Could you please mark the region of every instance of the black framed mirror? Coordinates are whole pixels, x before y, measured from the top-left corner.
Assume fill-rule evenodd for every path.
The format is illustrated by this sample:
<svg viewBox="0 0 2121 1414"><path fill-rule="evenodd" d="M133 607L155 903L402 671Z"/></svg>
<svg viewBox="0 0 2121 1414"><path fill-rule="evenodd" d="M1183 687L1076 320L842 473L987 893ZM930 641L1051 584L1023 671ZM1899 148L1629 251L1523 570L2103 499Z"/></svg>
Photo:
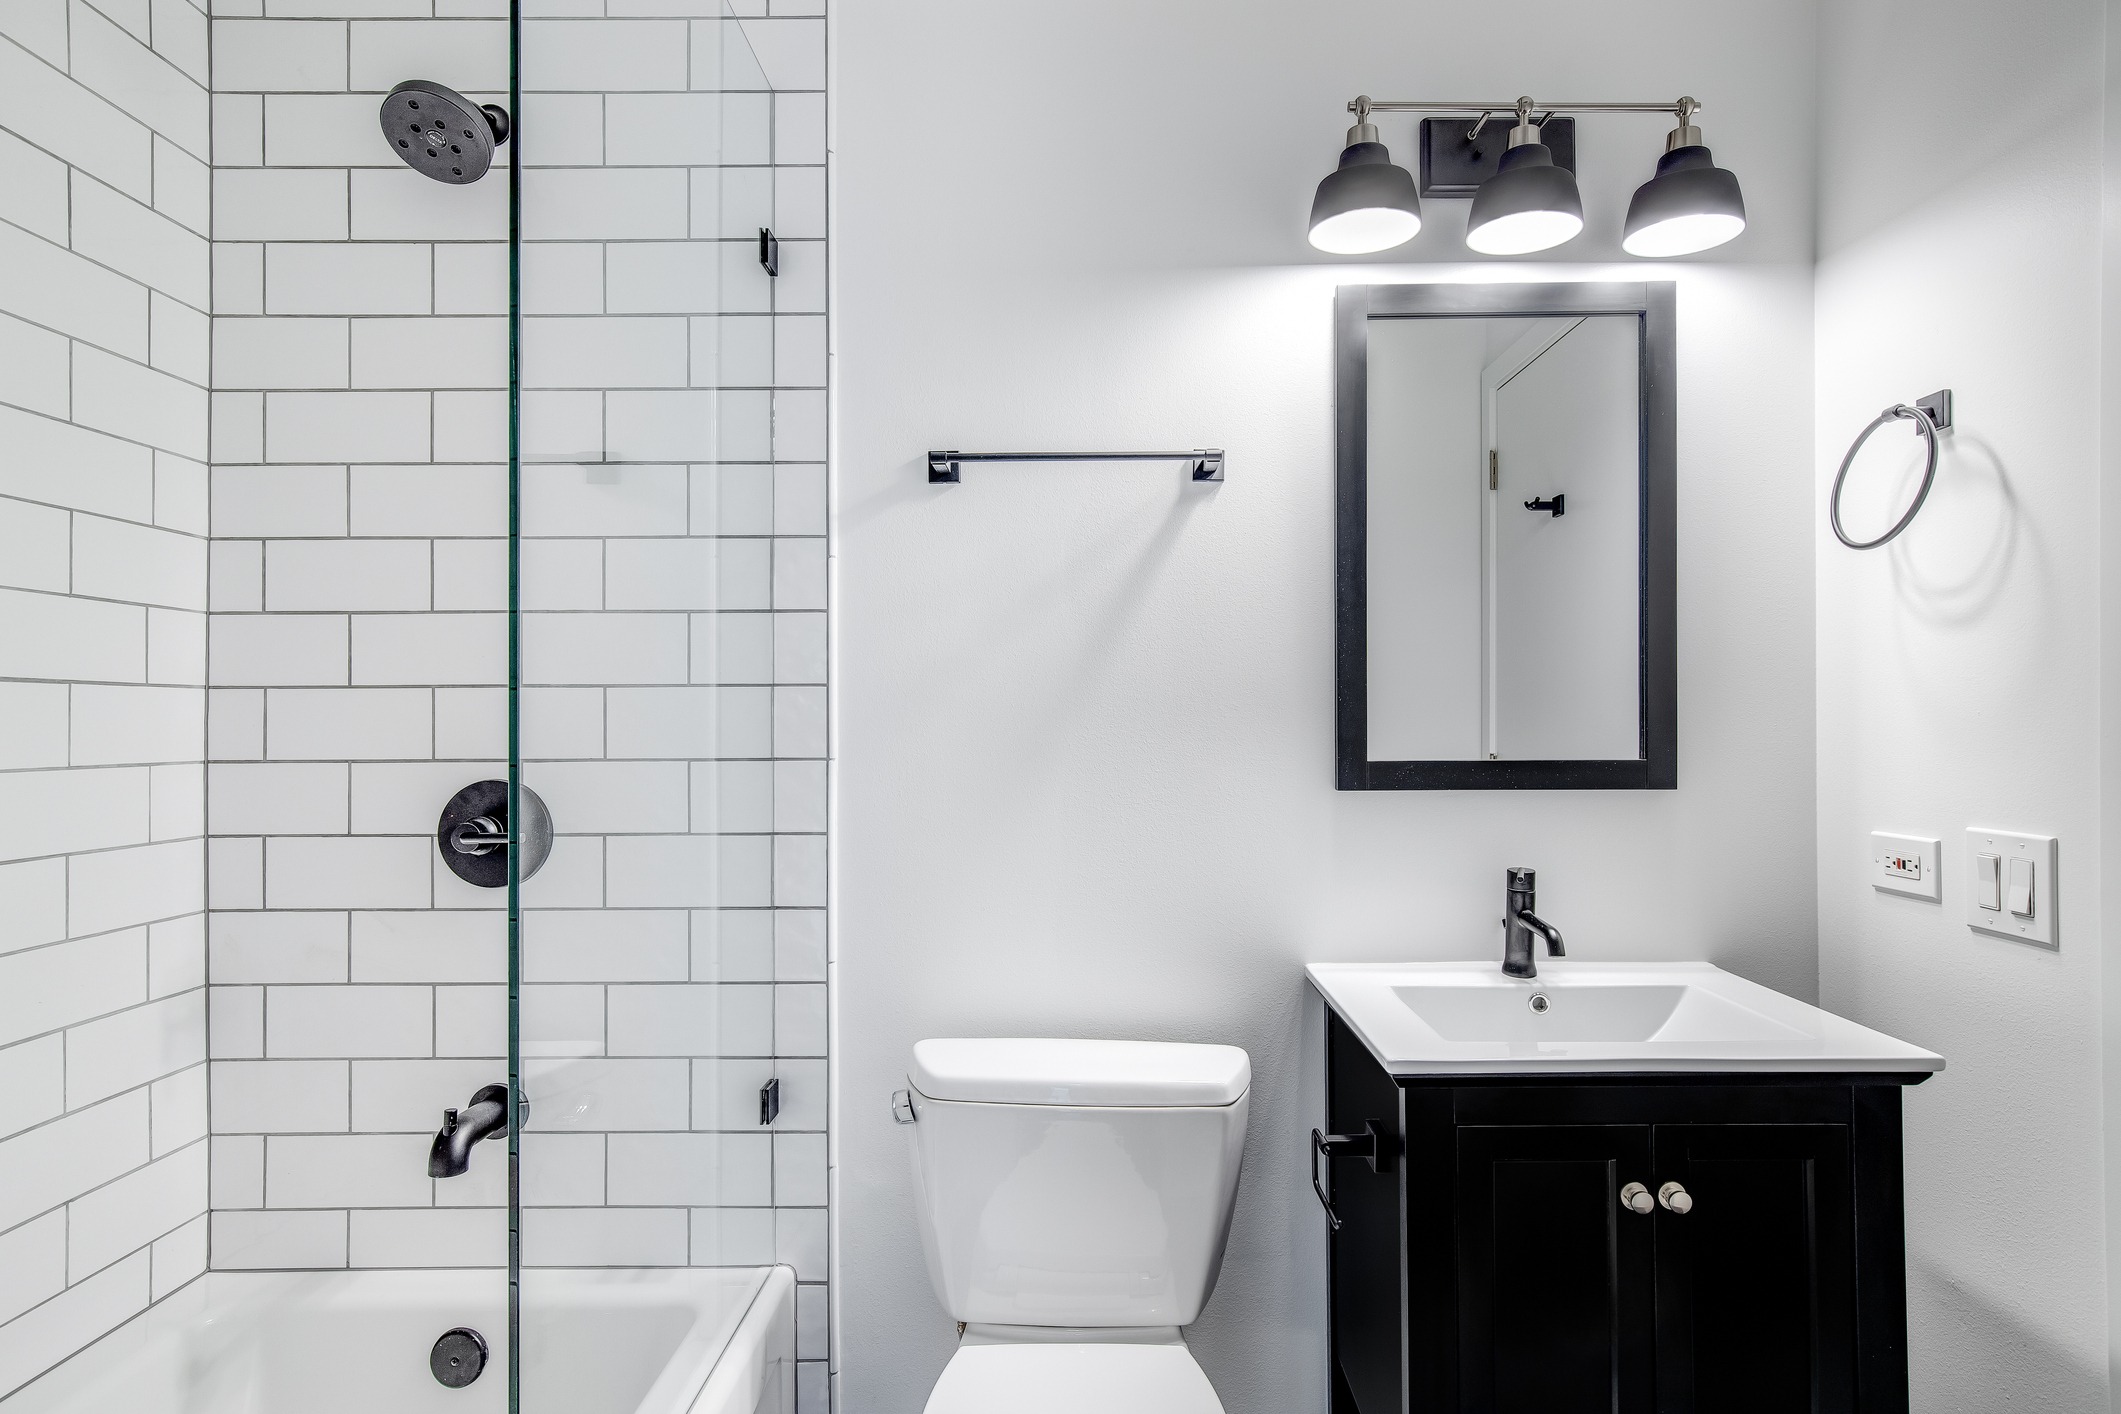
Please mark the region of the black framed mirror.
<svg viewBox="0 0 2121 1414"><path fill-rule="evenodd" d="M1671 282L1343 285L1336 295L1336 784L1339 789L1667 789L1676 788L1675 299Z"/></svg>

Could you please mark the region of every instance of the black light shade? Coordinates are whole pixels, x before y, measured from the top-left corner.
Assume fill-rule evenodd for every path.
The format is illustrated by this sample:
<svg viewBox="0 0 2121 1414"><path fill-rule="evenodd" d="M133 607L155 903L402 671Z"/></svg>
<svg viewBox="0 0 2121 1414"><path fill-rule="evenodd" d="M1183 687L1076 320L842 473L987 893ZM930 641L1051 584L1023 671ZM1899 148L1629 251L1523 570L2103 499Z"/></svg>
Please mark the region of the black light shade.
<svg viewBox="0 0 2121 1414"><path fill-rule="evenodd" d="M1319 183L1310 218L1309 239L1316 249L1339 254L1362 254L1384 250L1410 240L1421 227L1420 203L1413 177L1407 170L1392 163L1383 143L1360 140L1345 147L1338 168Z"/></svg>
<svg viewBox="0 0 2121 1414"><path fill-rule="evenodd" d="M1530 142L1511 147L1502 157L1498 173L1482 184L1474 196L1468 220L1467 246L1484 254L1521 254L1550 248L1573 238L1583 226L1581 197L1573 174L1555 165L1549 148L1544 143Z"/></svg>
<svg viewBox="0 0 2121 1414"><path fill-rule="evenodd" d="M1746 214L1738 181L1732 172L1715 166L1709 148L1687 144L1661 155L1656 175L1635 191L1625 223L1622 246L1629 254L1654 257L1680 255L1708 249L1733 239L1746 227Z"/></svg>

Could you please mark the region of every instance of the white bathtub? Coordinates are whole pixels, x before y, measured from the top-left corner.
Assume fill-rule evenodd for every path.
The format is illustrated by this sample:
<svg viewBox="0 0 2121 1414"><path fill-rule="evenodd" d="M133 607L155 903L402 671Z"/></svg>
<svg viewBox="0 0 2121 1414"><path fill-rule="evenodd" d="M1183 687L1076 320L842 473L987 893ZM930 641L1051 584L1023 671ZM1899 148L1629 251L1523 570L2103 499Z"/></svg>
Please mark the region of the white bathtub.
<svg viewBox="0 0 2121 1414"><path fill-rule="evenodd" d="M505 1414L507 1404L505 1274L492 1269L307 1273L209 1273L0 1404L8 1414ZM794 1280L789 1267L745 1269L537 1270L524 1272L522 1407L526 1414L794 1414ZM465 1389L445 1388L429 1372L429 1351L440 1334L459 1325L479 1331L492 1352L483 1374Z"/></svg>

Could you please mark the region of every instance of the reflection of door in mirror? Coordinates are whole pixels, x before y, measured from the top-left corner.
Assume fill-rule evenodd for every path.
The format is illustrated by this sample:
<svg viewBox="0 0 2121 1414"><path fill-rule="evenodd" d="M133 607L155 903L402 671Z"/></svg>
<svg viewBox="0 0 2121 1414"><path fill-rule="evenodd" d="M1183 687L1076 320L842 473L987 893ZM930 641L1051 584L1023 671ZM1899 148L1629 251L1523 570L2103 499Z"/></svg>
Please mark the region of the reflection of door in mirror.
<svg viewBox="0 0 2121 1414"><path fill-rule="evenodd" d="M1366 560L1368 757L1373 760L1626 760L1641 756L1641 564L1640 321L1633 316L1370 319Z"/></svg>
<svg viewBox="0 0 2121 1414"><path fill-rule="evenodd" d="M1483 383L1496 474L1490 495L1487 748L1496 759L1628 759L1640 755L1640 496L1638 320L1612 316L1539 321L1484 372ZM1529 505L1561 499L1562 506Z"/></svg>

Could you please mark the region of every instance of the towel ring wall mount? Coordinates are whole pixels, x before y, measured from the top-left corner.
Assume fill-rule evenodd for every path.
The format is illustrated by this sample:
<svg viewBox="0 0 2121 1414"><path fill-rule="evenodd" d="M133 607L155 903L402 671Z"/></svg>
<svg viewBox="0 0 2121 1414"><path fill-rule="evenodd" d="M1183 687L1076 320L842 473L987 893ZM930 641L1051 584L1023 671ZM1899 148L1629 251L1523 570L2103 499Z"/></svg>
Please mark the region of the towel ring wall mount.
<svg viewBox="0 0 2121 1414"><path fill-rule="evenodd" d="M1829 497L1829 524L1840 543L1856 551L1882 547L1905 530L1923 506L1934 482L1938 459L1938 433L1952 428L1952 394L1947 388L1918 399L1913 406L1899 403L1885 409L1860 432L1841 461ZM1920 486L1906 511L1883 535L1868 541L1853 540L1845 530L1840 520L1840 494L1852 463L1870 436L1880 428L1896 420L1912 420L1925 443L1925 468Z"/></svg>

